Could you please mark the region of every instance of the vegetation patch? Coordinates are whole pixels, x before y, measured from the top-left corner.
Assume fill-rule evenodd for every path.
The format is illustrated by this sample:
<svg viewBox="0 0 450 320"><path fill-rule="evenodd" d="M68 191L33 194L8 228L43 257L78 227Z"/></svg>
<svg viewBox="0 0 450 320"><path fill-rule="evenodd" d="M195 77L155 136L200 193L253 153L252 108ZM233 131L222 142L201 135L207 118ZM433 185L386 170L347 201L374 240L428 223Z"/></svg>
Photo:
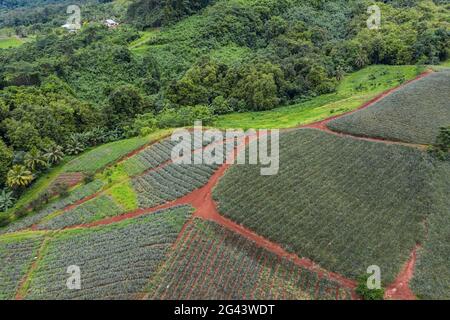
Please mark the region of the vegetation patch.
<svg viewBox="0 0 450 320"><path fill-rule="evenodd" d="M408 147L389 145L340 137L310 129L300 129L280 135L280 169L277 175L266 177L260 175L259 167L247 165L230 167L212 194L218 202L219 211L234 221L283 246L286 250L311 259L324 268L344 275L355 280L371 265L379 265L384 284L392 282L418 241L424 240L424 229L423 222L430 211L429 185L432 168L427 153Z"/></svg>
<svg viewBox="0 0 450 320"><path fill-rule="evenodd" d="M94 194L102 189L104 185L103 181L98 180L94 180L93 182L81 186L72 191L66 198L60 198L46 206L42 209L32 213L27 216L15 221L8 226L0 230L0 234L3 233L9 233L28 228L36 224L46 217L56 212L85 198Z"/></svg>
<svg viewBox="0 0 450 320"><path fill-rule="evenodd" d="M253 112L233 113L219 116L215 122L215 126L222 128L261 128L265 129L278 128L288 128L308 124L351 111L359 107L372 99L377 95L385 91L401 84L406 80L410 80L417 76L423 69L415 66L392 66L378 65L368 67L346 76L339 85L335 93L331 94L320 95L292 105L276 108L272 110L259 112Z"/></svg>
<svg viewBox="0 0 450 320"><path fill-rule="evenodd" d="M94 172L103 168L131 152L139 148L152 141L157 140L170 132L163 130L146 137L137 137L126 140L122 140L101 146L90 151L75 159L68 163L65 167L65 172Z"/></svg>
<svg viewBox="0 0 450 320"><path fill-rule="evenodd" d="M15 37L4 38L0 37L0 49L6 49L10 48L17 47L23 44L24 42L22 39Z"/></svg>
<svg viewBox="0 0 450 320"><path fill-rule="evenodd" d="M134 210L138 208L138 203L137 196L133 189L130 181L125 182L121 183L114 186L107 192L112 196L116 203L118 203L126 211L130 211Z"/></svg>
<svg viewBox="0 0 450 320"><path fill-rule="evenodd" d="M168 260L151 281L149 298L153 299L184 300L203 300L207 299L226 300L278 300L341 299L351 299L351 293L337 283L324 277L320 278L316 273L297 266L287 259L280 258L240 236L212 222L197 219L189 225Z"/></svg>
<svg viewBox="0 0 450 320"><path fill-rule="evenodd" d="M124 212L124 208L115 203L111 197L104 195L102 195L84 203L71 210L60 213L56 212L55 215L51 215L42 220L37 226L38 229L45 230L49 229L54 230L62 229L74 225L79 225L96 221L104 218L118 215Z"/></svg>

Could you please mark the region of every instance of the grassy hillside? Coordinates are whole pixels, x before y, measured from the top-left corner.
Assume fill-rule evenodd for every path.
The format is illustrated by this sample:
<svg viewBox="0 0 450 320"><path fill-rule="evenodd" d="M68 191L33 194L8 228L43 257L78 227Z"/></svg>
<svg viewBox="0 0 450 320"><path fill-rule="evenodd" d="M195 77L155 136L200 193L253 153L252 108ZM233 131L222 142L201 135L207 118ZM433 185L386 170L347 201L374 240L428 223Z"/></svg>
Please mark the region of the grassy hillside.
<svg viewBox="0 0 450 320"><path fill-rule="evenodd" d="M0 49L6 49L10 48L17 47L23 44L25 42L21 39L16 37L12 37L6 38L0 37Z"/></svg>
<svg viewBox="0 0 450 320"><path fill-rule="evenodd" d="M264 128L268 129L275 128L287 128L307 124L350 111L357 108L381 93L417 76L425 68L414 66L371 66L351 74L347 75L339 85L335 93L322 95L303 102L263 112L257 112L235 113L219 116L214 125L220 128Z"/></svg>

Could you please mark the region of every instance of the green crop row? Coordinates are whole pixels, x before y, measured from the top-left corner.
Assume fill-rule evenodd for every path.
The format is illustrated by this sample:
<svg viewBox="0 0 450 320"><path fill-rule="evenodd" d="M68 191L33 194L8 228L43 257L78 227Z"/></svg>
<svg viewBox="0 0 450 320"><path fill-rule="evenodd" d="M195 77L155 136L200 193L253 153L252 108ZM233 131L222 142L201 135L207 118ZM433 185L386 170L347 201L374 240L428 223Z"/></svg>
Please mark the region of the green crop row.
<svg viewBox="0 0 450 320"><path fill-rule="evenodd" d="M81 186L77 188L73 191L65 198L60 198L55 201L51 203L41 210L35 213L33 213L21 219L14 222L4 229L0 230L0 234L14 232L31 227L55 212L75 203L89 196L94 194L100 190L104 185L103 181L98 180L94 180L93 182Z"/></svg>
<svg viewBox="0 0 450 320"><path fill-rule="evenodd" d="M0 242L0 300L12 299L14 298L22 280L30 267L35 256L42 241L42 237L38 236L34 236L30 237L20 237L8 239L2 238Z"/></svg>
<svg viewBox="0 0 450 320"><path fill-rule="evenodd" d="M352 297L350 291L326 277L319 277L316 273L296 265L289 260L280 258L240 236L212 222L196 219L186 229L183 237L167 261L158 273L152 279L149 289L151 299L188 300L216 299L220 300L227 299L282 299L286 300L325 299L348 299Z"/></svg>
<svg viewBox="0 0 450 320"><path fill-rule="evenodd" d="M60 232L50 239L35 270L31 276L29 286L24 298L31 299L55 299L59 300L74 299L134 299L141 298L152 274L165 259L168 252L191 213L190 207L183 206L173 208L106 226L84 229L77 229ZM72 290L67 287L67 281L71 275L67 273L68 266L78 266L80 271L81 289L77 290Z"/></svg>
<svg viewBox="0 0 450 320"><path fill-rule="evenodd" d="M133 179L132 181L134 189L138 196L138 200L140 208L150 208L179 198L188 194L196 189L201 187L207 183L209 179L216 169L218 165L181 165L172 163L164 167Z"/></svg>
<svg viewBox="0 0 450 320"><path fill-rule="evenodd" d="M104 195L102 195L84 203L71 210L66 211L44 220L37 225L37 228L43 230L57 230L76 225L79 225L100 220L104 218L118 215L124 212L125 210L115 203L111 197Z"/></svg>
<svg viewBox="0 0 450 320"><path fill-rule="evenodd" d="M418 297L425 299L450 299L450 195L450 163L441 163L438 167L433 180L434 193L433 194L433 212L430 216L427 222L428 229L427 238L419 252L414 277L411 283L411 287Z"/></svg>

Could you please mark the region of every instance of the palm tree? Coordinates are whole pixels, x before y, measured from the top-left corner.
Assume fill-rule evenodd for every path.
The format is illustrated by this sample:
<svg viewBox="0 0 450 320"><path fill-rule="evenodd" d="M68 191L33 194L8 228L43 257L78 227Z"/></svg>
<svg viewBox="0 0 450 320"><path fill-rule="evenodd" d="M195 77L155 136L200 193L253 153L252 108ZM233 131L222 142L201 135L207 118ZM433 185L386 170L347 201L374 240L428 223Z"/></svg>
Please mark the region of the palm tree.
<svg viewBox="0 0 450 320"><path fill-rule="evenodd" d="M6 211L13 206L15 200L12 195L13 193L12 191L8 191L5 189L4 188L0 194L0 212L5 211Z"/></svg>
<svg viewBox="0 0 450 320"><path fill-rule="evenodd" d="M27 186L32 182L33 178L34 178L32 173L25 166L19 165L14 165L9 171L7 175L7 184L10 188L14 188L14 189Z"/></svg>
<svg viewBox="0 0 450 320"><path fill-rule="evenodd" d="M69 139L69 140L65 148L66 153L69 155L77 155L85 150L85 145L80 141L79 136L72 135Z"/></svg>
<svg viewBox="0 0 450 320"><path fill-rule="evenodd" d="M60 162L64 157L63 149L61 146L57 145L53 145L46 150L45 157L50 164L56 164Z"/></svg>
<svg viewBox="0 0 450 320"><path fill-rule="evenodd" d="M369 62L368 58L366 54L362 52L359 52L356 57L355 60L355 65L360 69L367 65Z"/></svg>
<svg viewBox="0 0 450 320"><path fill-rule="evenodd" d="M33 171L37 170L44 167L48 164L45 157L37 148L33 147L25 156L25 158L24 162L27 168Z"/></svg>
<svg viewBox="0 0 450 320"><path fill-rule="evenodd" d="M336 80L340 81L343 80L343 79L345 75L345 70L340 66L338 66L336 70Z"/></svg>

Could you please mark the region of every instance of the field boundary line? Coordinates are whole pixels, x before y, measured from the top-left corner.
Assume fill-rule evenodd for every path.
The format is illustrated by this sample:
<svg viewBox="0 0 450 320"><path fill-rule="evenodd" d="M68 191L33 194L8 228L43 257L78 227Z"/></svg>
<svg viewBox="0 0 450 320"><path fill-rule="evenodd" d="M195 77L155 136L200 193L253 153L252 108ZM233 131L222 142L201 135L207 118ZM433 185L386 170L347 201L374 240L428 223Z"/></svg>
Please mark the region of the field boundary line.
<svg viewBox="0 0 450 320"><path fill-rule="evenodd" d="M21 280L17 289L15 297L15 300L23 300L27 294L32 277L33 273L37 269L39 262L43 259L44 253L49 243L54 236L51 234L46 234L36 254L36 257L32 263L24 276Z"/></svg>

